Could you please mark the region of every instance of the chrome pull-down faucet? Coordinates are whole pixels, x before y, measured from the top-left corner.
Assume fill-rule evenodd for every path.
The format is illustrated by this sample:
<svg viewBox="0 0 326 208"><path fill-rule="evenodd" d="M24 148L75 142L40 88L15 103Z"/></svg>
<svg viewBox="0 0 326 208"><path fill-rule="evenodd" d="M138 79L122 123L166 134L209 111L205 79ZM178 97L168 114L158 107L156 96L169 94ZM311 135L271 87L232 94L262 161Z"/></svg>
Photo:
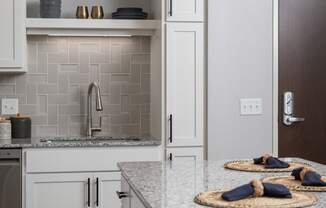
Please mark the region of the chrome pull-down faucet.
<svg viewBox="0 0 326 208"><path fill-rule="evenodd" d="M100 116L100 123L99 127L93 127L92 122L92 94L93 88L95 91L96 111L103 111L103 108L101 96L99 85L95 82L92 82L89 86L88 90L87 103L87 128L86 135L90 137L91 136L92 136L94 131L101 131L101 127L102 119Z"/></svg>

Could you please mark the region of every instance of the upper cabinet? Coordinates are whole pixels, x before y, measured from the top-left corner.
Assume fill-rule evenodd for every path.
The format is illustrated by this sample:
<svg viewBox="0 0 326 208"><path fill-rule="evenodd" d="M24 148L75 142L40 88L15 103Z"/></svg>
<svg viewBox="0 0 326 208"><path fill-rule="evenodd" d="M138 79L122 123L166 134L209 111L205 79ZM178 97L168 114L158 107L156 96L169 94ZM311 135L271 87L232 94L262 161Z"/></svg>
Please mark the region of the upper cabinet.
<svg viewBox="0 0 326 208"><path fill-rule="evenodd" d="M0 71L23 71L23 56L25 48L24 46L25 32L24 22L25 18L25 6L23 2L19 0L2 0L0 10L0 26L1 30L0 35L0 46L1 44L0 53Z"/></svg>
<svg viewBox="0 0 326 208"><path fill-rule="evenodd" d="M166 49L166 105L167 113L166 117L168 146L202 146L204 138L204 46L203 23L195 23L191 24L187 23L169 23L167 26L167 32L166 36L167 42Z"/></svg>
<svg viewBox="0 0 326 208"><path fill-rule="evenodd" d="M172 21L193 22L202 22L204 19L204 0L166 0L166 5L167 3L166 9L167 13L166 20L168 21Z"/></svg>

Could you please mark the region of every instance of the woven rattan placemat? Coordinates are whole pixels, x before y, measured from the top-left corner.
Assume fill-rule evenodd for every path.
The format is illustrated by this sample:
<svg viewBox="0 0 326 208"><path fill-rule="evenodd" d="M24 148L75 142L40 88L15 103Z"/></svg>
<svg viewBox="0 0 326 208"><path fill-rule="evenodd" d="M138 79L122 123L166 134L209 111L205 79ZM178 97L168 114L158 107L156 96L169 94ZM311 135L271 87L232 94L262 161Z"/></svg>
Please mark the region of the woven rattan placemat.
<svg viewBox="0 0 326 208"><path fill-rule="evenodd" d="M311 186L303 186L301 185L301 181L293 179L295 178L291 176L279 176L277 177L268 177L263 179L263 182L269 183L273 183L282 184L286 186L290 189L296 191L315 192L326 192L326 188L325 186L321 187ZM324 176L323 175L322 180L326 182L326 176Z"/></svg>
<svg viewBox="0 0 326 208"><path fill-rule="evenodd" d="M306 166L310 166L310 165L303 163L295 162L291 162L289 163L290 167L286 168L278 169L268 169L263 166L265 165L262 165L254 164L252 160L235 160L237 161L232 161L225 163L224 167L228 169L236 170L240 171L255 172L290 172L294 169Z"/></svg>
<svg viewBox="0 0 326 208"><path fill-rule="evenodd" d="M195 197L194 202L201 205L217 208L292 208L305 207L313 205L318 201L313 195L309 194L300 193L296 192L292 193L292 198L287 199L273 198L265 197L249 198L241 200L230 202L223 200L221 196L223 192L207 192L199 194Z"/></svg>

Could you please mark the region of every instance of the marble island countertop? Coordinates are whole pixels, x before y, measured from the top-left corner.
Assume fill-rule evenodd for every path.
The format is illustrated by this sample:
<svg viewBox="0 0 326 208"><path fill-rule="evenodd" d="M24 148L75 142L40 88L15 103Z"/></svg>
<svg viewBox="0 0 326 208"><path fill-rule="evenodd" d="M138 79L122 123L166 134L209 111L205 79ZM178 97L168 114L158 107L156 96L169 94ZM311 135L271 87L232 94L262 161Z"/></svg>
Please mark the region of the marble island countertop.
<svg viewBox="0 0 326 208"><path fill-rule="evenodd" d="M196 195L201 192L209 191L230 189L249 182L255 179L259 179L268 176L287 175L290 173L251 173L224 169L223 164L228 161L199 161L201 162L176 160L171 162L135 162L119 163L122 174L146 208L195 208L204 207L194 203L193 200ZM287 158L286 161L296 161L310 164L317 169L320 174L326 175L326 166L316 163L296 158ZM326 207L326 193L312 193L318 198L318 202L313 208L322 208Z"/></svg>
<svg viewBox="0 0 326 208"><path fill-rule="evenodd" d="M92 137L92 138L80 136L81 137L75 136L77 137L44 137L24 139L0 140L0 149L9 148L72 148L77 147L75 148L90 147L106 147L127 146L157 146L161 145L161 140L156 138L146 137L112 137L104 136Z"/></svg>

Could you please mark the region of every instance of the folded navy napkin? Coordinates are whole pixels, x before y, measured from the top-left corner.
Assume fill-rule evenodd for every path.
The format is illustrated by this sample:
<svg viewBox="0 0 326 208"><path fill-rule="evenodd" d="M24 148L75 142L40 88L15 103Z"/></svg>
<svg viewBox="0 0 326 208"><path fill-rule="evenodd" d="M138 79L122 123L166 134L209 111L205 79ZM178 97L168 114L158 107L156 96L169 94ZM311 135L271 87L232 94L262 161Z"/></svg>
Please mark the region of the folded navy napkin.
<svg viewBox="0 0 326 208"><path fill-rule="evenodd" d="M291 174L291 175L295 177L295 180L301 180L303 186L326 186L326 182L323 181L321 175L317 173L314 169L307 167L302 167L300 168L294 169Z"/></svg>
<svg viewBox="0 0 326 208"><path fill-rule="evenodd" d="M267 155L257 158L254 159L254 164L262 164L266 167L265 168L269 169L284 168L288 168L290 165L287 163L278 159L279 158L272 157L268 155Z"/></svg>
<svg viewBox="0 0 326 208"><path fill-rule="evenodd" d="M289 190L286 186L279 184L263 183L259 180L255 180L251 182L251 183L243 185L232 190L227 192L222 193L222 198L227 201L235 201L251 197L259 197L266 196L264 197L285 198L292 198L291 192Z"/></svg>

